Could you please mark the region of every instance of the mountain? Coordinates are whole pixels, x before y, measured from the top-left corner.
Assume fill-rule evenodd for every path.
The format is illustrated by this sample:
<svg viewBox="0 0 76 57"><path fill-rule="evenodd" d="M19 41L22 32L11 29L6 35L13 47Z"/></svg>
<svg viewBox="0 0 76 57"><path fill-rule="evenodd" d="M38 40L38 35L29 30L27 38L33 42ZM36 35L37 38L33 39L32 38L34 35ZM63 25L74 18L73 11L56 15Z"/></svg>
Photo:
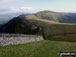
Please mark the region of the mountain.
<svg viewBox="0 0 76 57"><path fill-rule="evenodd" d="M76 23L76 13L68 13L68 14L61 17L62 18L58 20L62 23Z"/></svg>
<svg viewBox="0 0 76 57"><path fill-rule="evenodd" d="M59 30L63 29L64 30L62 27L63 25L64 28L68 27L75 26L75 24L69 24L72 23L76 23L75 15L76 17L76 15L72 13L61 13L50 11L40 11L40 12L33 14L24 14L20 15L17 17L15 17L8 21L7 23L0 27L0 32L3 33L17 33L30 34L34 34L38 33L36 32L41 33L37 31L39 31L39 28L41 28L47 32L51 32L49 31L53 30L52 27L55 28L56 27L58 26L59 27L58 30L57 29L57 28L55 30L60 31ZM69 21L69 20L73 20L74 21Z"/></svg>
<svg viewBox="0 0 76 57"><path fill-rule="evenodd" d="M35 14L35 16L36 16L43 19L48 20L57 21L57 23L60 15L61 17L61 15L55 12L51 11L41 11Z"/></svg>
<svg viewBox="0 0 76 57"><path fill-rule="evenodd" d="M54 21L64 23L76 23L76 13L62 13L50 11L46 10L47 11L41 11L35 14L35 16L39 17L43 19Z"/></svg>

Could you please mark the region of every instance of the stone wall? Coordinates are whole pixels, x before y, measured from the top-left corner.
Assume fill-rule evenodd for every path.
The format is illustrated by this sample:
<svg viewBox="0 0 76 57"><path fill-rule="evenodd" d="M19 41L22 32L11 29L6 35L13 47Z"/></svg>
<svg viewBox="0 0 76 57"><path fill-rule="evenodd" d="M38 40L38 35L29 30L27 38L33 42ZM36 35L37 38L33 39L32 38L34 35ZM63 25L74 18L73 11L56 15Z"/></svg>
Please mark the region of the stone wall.
<svg viewBox="0 0 76 57"><path fill-rule="evenodd" d="M25 43L38 41L43 40L43 37L38 35L30 35L18 34L0 34L0 46L1 46L14 45L21 44Z"/></svg>

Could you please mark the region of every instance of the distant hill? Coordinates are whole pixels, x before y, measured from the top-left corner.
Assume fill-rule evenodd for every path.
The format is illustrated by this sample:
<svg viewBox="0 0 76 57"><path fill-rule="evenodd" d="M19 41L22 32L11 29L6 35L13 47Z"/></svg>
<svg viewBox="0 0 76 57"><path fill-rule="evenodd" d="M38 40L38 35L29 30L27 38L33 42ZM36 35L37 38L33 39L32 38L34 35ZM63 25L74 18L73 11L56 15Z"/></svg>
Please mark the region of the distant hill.
<svg viewBox="0 0 76 57"><path fill-rule="evenodd" d="M57 13L52 11L41 11L35 14L35 16L36 16L43 19L48 20L60 22L58 20L62 14Z"/></svg>
<svg viewBox="0 0 76 57"><path fill-rule="evenodd" d="M61 17L62 18L58 20L62 23L76 23L76 13L68 13L68 14Z"/></svg>
<svg viewBox="0 0 76 57"><path fill-rule="evenodd" d="M74 26L75 28L75 24L69 24L72 23L76 23L75 15L76 17L76 15L72 13L61 13L50 11L40 11L40 12L33 14L24 14L20 15L17 17L15 17L8 21L5 25L1 26L0 31L2 33L18 33L31 34L36 34L37 32L38 30L39 32L39 27L42 28L43 27L46 32L48 31L49 33L52 29L51 28L55 26L57 27L57 26L59 27L54 30L59 29L57 31L61 30L61 29L65 30L61 27L67 28L64 26L71 27L69 26ZM74 21L71 21L72 20Z"/></svg>
<svg viewBox="0 0 76 57"><path fill-rule="evenodd" d="M39 17L43 19L54 21L64 23L76 23L76 13L62 13L50 11L46 10L47 11L41 11L35 14L35 16Z"/></svg>

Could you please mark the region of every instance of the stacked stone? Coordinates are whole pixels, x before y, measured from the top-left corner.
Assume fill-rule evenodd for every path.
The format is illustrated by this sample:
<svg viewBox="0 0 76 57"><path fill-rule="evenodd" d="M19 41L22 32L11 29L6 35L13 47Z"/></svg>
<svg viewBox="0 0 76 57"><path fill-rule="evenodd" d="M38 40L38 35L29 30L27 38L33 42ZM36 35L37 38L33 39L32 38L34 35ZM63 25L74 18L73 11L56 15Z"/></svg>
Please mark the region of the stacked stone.
<svg viewBox="0 0 76 57"><path fill-rule="evenodd" d="M43 40L43 37L38 35L30 35L18 34L0 34L0 46L1 46L14 45L21 44L25 43L38 41Z"/></svg>

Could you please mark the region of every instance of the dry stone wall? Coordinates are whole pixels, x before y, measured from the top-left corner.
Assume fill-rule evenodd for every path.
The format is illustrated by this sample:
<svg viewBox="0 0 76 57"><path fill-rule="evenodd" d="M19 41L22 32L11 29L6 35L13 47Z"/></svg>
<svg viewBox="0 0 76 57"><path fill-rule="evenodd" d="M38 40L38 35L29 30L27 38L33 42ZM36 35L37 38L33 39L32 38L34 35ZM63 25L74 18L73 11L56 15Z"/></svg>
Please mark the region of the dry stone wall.
<svg viewBox="0 0 76 57"><path fill-rule="evenodd" d="M41 41L39 40L44 40L42 36L36 35L30 35L18 34L0 34L0 46L1 46L14 45L26 43L30 42Z"/></svg>

